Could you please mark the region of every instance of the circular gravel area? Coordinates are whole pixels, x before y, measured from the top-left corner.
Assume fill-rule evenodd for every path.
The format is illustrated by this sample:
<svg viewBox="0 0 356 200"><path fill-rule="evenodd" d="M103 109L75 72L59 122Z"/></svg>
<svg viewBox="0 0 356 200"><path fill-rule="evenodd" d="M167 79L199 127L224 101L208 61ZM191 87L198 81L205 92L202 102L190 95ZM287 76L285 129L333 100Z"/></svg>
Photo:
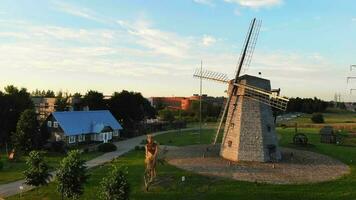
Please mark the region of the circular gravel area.
<svg viewBox="0 0 356 200"><path fill-rule="evenodd" d="M231 178L236 180L277 184L292 184L311 183L327 181L336 179L344 175L349 173L350 170L348 166L339 161L327 156L312 152L286 148L281 148L283 159L279 162L274 164L270 163L248 162L230 162L218 156L219 146L203 145L192 145L190 146L169 148L165 156L168 163L172 164L179 168L205 175L210 175Z"/></svg>

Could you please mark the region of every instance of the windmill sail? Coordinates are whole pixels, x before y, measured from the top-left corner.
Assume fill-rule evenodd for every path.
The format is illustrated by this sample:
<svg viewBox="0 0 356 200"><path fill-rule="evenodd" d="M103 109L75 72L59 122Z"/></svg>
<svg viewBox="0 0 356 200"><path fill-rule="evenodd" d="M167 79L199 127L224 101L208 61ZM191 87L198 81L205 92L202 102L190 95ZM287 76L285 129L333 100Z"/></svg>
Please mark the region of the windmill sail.
<svg viewBox="0 0 356 200"><path fill-rule="evenodd" d="M250 63L252 56L257 40L261 24L261 20L256 23L256 18L254 18L251 23L250 26L247 36L245 40L244 48L241 53L237 67L237 69L234 81L236 83L238 83L238 78L240 74L242 67L248 63L247 67ZM218 138L219 134L225 118L231 99L232 94L236 92L237 90L237 86L234 88L232 93L230 93L225 106L224 105L224 110L218 126L218 128L216 132L215 138ZM214 143L212 144L216 144L217 139L214 139Z"/></svg>

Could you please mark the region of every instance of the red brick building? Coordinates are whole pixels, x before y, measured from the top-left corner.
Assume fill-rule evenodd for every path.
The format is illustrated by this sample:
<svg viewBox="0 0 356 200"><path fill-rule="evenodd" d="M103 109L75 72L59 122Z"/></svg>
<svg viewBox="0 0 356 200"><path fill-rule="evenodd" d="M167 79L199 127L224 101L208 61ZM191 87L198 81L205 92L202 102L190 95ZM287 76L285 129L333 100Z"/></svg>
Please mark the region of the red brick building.
<svg viewBox="0 0 356 200"><path fill-rule="evenodd" d="M190 107L193 101L197 101L200 99L199 95L195 94L193 96L187 97L150 97L149 100L152 106L156 108L161 107L172 109L188 110ZM207 101L218 104L223 102L224 98L222 97L210 97L204 94L202 97L204 101Z"/></svg>

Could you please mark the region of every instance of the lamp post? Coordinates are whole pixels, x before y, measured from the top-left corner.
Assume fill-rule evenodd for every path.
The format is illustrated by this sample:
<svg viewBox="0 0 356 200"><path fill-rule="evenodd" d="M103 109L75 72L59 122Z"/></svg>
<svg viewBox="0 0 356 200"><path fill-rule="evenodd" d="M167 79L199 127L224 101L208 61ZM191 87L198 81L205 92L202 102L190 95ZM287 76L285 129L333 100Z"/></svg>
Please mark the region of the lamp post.
<svg viewBox="0 0 356 200"><path fill-rule="evenodd" d="M201 59L201 64L200 73L201 71L200 78L200 97L199 101L200 99L199 112L199 122L200 120L199 127L199 143L201 143L202 126L202 61Z"/></svg>

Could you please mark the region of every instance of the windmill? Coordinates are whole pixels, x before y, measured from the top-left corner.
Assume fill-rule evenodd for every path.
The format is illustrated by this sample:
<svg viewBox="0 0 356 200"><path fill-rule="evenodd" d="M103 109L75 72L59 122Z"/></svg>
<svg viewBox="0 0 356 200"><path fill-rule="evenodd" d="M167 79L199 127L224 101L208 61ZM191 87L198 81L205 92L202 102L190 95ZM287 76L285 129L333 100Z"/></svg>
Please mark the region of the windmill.
<svg viewBox="0 0 356 200"><path fill-rule="evenodd" d="M258 36L261 25L261 21L253 19L250 25L239 60L236 71L235 78L230 80L226 74L199 69L194 72L194 77L204 79L215 81L222 83L228 84L227 96L219 121L220 121L212 144L216 144L225 120L224 132L220 149L220 155L224 158L233 161L255 161L264 162L274 160L279 160L281 157L277 142L277 138L275 130L272 109L286 110L288 99L284 97L279 96L280 90L271 90L270 81L259 77L248 75L240 76L242 68L247 68L250 64L251 60Z"/></svg>

